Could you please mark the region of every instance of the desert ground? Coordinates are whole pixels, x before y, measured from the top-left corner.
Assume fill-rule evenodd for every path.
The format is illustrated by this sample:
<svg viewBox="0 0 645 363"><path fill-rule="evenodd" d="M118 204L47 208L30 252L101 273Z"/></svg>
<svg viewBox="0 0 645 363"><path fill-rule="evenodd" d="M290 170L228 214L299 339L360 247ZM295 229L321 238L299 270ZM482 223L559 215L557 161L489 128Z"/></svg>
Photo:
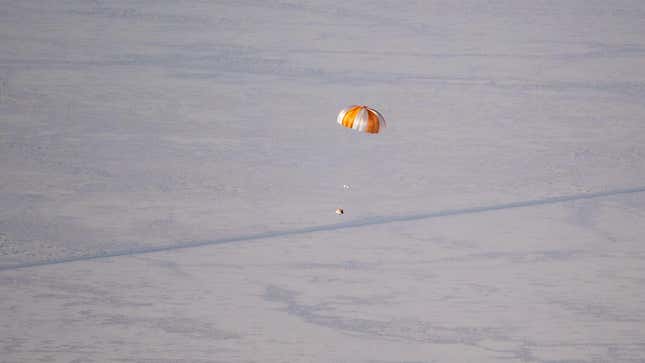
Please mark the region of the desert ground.
<svg viewBox="0 0 645 363"><path fill-rule="evenodd" d="M645 3L638 1L150 1L0 1L0 362L645 362ZM384 113L388 128L376 135L359 133L336 124L338 110L353 104L367 104Z"/></svg>

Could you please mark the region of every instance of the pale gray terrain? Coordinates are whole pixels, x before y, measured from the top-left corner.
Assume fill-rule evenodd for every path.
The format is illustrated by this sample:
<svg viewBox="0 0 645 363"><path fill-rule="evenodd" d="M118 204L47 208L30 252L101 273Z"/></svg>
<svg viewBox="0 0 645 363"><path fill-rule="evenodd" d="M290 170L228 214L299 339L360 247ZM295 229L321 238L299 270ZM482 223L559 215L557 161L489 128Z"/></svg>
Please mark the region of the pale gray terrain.
<svg viewBox="0 0 645 363"><path fill-rule="evenodd" d="M0 1L0 362L645 362L645 3L641 1L426 1L415 2L221 1ZM351 104L368 104L382 111L389 127L379 135L360 134L335 124L337 111Z"/></svg>

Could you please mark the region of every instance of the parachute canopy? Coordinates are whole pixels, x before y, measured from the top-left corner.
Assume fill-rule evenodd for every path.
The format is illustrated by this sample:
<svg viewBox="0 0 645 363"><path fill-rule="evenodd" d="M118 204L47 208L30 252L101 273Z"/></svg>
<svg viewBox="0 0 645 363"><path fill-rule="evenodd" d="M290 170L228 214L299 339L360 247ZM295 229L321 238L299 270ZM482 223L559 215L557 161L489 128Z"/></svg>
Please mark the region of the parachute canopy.
<svg viewBox="0 0 645 363"><path fill-rule="evenodd" d="M353 105L341 110L336 121L340 124L346 127L351 128L360 132L373 133L379 133L381 129L386 127L385 120L383 116L377 111L364 105Z"/></svg>

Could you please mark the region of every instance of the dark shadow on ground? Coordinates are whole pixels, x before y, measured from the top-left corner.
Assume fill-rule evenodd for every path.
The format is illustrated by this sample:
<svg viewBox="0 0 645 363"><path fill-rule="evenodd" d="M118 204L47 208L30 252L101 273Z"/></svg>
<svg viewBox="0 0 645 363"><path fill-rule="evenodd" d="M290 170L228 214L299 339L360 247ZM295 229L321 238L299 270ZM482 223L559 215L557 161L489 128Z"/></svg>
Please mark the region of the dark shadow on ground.
<svg viewBox="0 0 645 363"><path fill-rule="evenodd" d="M55 259L4 266L0 266L0 271L58 264L72 262L114 257L135 255L200 247L205 246L224 244L265 239L318 232L331 231L392 223L480 213L510 209L537 206L581 200L614 196L645 192L645 187L635 187L637 188L620 189L601 192L576 194L508 203L475 207L467 208L442 210L434 212L413 214L397 216L378 216L338 223L314 226L285 230L272 231L211 240L180 243L163 246L134 248L125 250L99 252L93 255L75 256L67 258Z"/></svg>

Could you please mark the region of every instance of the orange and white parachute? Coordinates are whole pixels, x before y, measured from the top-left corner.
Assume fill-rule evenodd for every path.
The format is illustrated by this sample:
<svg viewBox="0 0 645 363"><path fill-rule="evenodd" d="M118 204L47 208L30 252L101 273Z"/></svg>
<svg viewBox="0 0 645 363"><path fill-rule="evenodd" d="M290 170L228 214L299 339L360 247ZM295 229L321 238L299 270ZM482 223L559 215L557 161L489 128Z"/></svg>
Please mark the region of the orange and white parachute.
<svg viewBox="0 0 645 363"><path fill-rule="evenodd" d="M373 133L379 133L386 125L384 117L377 111L364 105L353 105L341 110L336 121L340 124L346 127L351 128L360 132Z"/></svg>

